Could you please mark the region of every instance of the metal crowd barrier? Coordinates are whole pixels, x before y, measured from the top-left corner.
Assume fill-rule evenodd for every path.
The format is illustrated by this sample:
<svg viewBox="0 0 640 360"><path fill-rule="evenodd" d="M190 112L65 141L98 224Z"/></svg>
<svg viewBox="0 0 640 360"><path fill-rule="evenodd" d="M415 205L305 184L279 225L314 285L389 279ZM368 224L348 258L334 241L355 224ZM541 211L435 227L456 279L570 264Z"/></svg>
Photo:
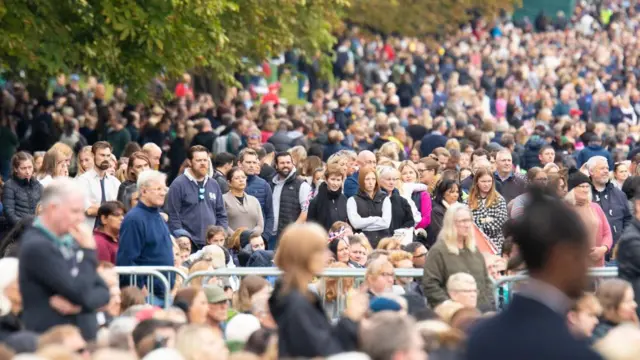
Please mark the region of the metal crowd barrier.
<svg viewBox="0 0 640 360"><path fill-rule="evenodd" d="M178 272L183 273L178 269L164 269L164 267L150 267L138 266L136 267L115 267L115 271L120 275L129 276L129 283L134 286L138 284L138 275L146 276L146 279L145 283L148 284L147 291L148 291L147 302L153 304L154 292L154 278L158 279L162 284L164 288L163 303L163 308L168 308L171 303L171 284L165 275L160 272L160 270L178 273Z"/></svg>
<svg viewBox="0 0 640 360"><path fill-rule="evenodd" d="M519 282L525 281L529 278L526 271L510 276L505 276L494 282L494 295L495 303L498 309L502 309L510 301L515 289L515 285ZM594 287L597 287L598 281L605 278L614 278L618 276L618 267L599 267L589 269L588 276L596 281L593 282Z"/></svg>

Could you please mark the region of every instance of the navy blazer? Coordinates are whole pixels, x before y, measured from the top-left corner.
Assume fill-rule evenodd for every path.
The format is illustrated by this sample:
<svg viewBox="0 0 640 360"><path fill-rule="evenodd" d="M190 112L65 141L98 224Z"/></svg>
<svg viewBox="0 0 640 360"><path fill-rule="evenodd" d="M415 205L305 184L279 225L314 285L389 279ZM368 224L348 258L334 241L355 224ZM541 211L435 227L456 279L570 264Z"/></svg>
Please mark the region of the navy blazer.
<svg viewBox="0 0 640 360"><path fill-rule="evenodd" d="M516 294L506 310L492 318L482 322L473 329L470 335L465 359L470 360L542 360L565 360L569 359L582 360L598 360L602 359L596 352L589 348L588 344L575 338L570 332L565 318L545 305L535 300Z"/></svg>

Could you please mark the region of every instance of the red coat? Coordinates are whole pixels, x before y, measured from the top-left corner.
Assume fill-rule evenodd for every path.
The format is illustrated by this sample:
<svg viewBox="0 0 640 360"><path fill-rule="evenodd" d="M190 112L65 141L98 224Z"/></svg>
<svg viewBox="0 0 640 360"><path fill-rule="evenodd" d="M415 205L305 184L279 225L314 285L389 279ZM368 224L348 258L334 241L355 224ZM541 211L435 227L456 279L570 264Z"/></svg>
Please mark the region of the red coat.
<svg viewBox="0 0 640 360"><path fill-rule="evenodd" d="M118 249L118 240L105 233L100 231L96 229L93 233L96 244L96 250L98 261L102 262L102 261L111 263L115 265L116 261L116 257Z"/></svg>

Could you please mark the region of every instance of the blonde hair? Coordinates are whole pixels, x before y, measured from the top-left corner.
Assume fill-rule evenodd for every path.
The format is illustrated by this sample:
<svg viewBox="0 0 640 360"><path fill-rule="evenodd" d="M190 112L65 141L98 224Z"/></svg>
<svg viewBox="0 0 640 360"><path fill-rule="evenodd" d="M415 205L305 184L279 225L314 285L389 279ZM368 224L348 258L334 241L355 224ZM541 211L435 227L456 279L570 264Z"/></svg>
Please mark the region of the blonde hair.
<svg viewBox="0 0 640 360"><path fill-rule="evenodd" d="M208 261L202 260L195 263L190 267L189 271L189 275L190 275L196 272L203 271L207 271L212 270L212 266L210 262ZM200 277L195 278L188 284L192 287L197 288L202 288L203 284L204 277L200 276Z"/></svg>
<svg viewBox="0 0 640 360"><path fill-rule="evenodd" d="M355 281L354 277L348 277L342 278L342 289L338 290L338 278L334 277L328 277L324 279L325 285L325 301L330 302L335 301L338 297L338 293L347 294L348 291L353 288ZM336 262L329 266L329 268L349 268L345 263Z"/></svg>
<svg viewBox="0 0 640 360"><path fill-rule="evenodd" d="M383 157L387 158L395 162L399 162L399 153L401 150L398 145L398 144L392 141L391 141L384 143L380 148L378 152L379 155Z"/></svg>
<svg viewBox="0 0 640 360"><path fill-rule="evenodd" d="M195 360L202 359L203 351L203 343L206 338L204 337L204 333L209 332L215 336L220 336L207 325L202 325L190 324L182 327L178 332L176 338L175 348L183 355L185 360ZM222 338L218 339L223 342Z"/></svg>
<svg viewBox="0 0 640 360"><path fill-rule="evenodd" d="M402 246L401 242L399 239L392 237L387 237L382 239L381 239L376 248L376 249L383 250L389 250L387 251L396 250L401 250Z"/></svg>
<svg viewBox="0 0 640 360"><path fill-rule="evenodd" d="M455 313L459 310L464 308L463 304L450 300L448 300L435 307L434 311L438 316L441 319L448 324L450 324L452 318Z"/></svg>
<svg viewBox="0 0 640 360"><path fill-rule="evenodd" d="M4 258L0 260L0 273L3 276L0 276L0 316L6 315L11 311L12 305L11 301L5 294L5 289L18 279L18 272L19 264L17 258Z"/></svg>
<svg viewBox="0 0 640 360"><path fill-rule="evenodd" d="M471 283L474 287L478 287L475 278L471 275L464 272L459 272L452 275L447 279L446 286L447 291L458 291L461 284L467 284L471 285Z"/></svg>
<svg viewBox="0 0 640 360"><path fill-rule="evenodd" d="M402 261L407 260L411 260L412 262L413 256L411 253L403 250L394 250L396 251L391 251L391 252L388 258L394 267L394 268L398 267L399 263Z"/></svg>
<svg viewBox="0 0 640 360"><path fill-rule="evenodd" d="M306 149L302 146L296 146L288 150L288 152L291 155L294 166L301 166L304 161L307 157L307 153Z"/></svg>
<svg viewBox="0 0 640 360"><path fill-rule="evenodd" d="M92 146L85 146L78 152L77 159L77 173L76 177L81 175L91 169L86 169L82 167L81 162L80 160L81 156L88 154L89 156L93 158L94 156L92 152Z"/></svg>
<svg viewBox="0 0 640 360"><path fill-rule="evenodd" d="M386 258L378 258L368 263L365 274L365 279L367 280L371 277L379 276L382 272L384 267L389 267L393 268L393 264Z"/></svg>
<svg viewBox="0 0 640 360"><path fill-rule="evenodd" d="M575 188L574 188L565 195L564 200L569 204L573 206L576 206L575 192ZM589 204L592 202L593 196L591 191L589 191L587 195L587 203Z"/></svg>
<svg viewBox="0 0 640 360"><path fill-rule="evenodd" d="M473 218L471 211L467 205L460 203L455 203L449 207L445 214L443 221L443 225L440 233L438 236L438 241L443 241L450 253L458 255L459 251L457 243L458 237L455 221L459 212L464 211L468 213L471 218ZM476 251L476 243L473 231L472 231L464 238L464 245L469 251L474 252Z"/></svg>

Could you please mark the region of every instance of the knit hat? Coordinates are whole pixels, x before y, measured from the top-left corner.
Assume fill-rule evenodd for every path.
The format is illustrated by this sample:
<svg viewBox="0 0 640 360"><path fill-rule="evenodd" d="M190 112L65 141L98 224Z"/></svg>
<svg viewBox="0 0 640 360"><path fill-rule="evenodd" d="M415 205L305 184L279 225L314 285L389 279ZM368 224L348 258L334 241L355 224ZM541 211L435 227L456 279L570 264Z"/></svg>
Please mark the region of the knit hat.
<svg viewBox="0 0 640 360"><path fill-rule="evenodd" d="M568 179L568 191L570 191L576 187L581 185L585 183L591 184L589 177L578 171L570 175Z"/></svg>
<svg viewBox="0 0 640 360"><path fill-rule="evenodd" d="M244 230L246 231L242 231L240 235L240 247L243 248L250 242L250 239L253 233L251 230Z"/></svg>
<svg viewBox="0 0 640 360"><path fill-rule="evenodd" d="M193 237L187 230L181 229L176 229L173 234L176 239L180 237L184 237L188 238L191 241L193 241Z"/></svg>

